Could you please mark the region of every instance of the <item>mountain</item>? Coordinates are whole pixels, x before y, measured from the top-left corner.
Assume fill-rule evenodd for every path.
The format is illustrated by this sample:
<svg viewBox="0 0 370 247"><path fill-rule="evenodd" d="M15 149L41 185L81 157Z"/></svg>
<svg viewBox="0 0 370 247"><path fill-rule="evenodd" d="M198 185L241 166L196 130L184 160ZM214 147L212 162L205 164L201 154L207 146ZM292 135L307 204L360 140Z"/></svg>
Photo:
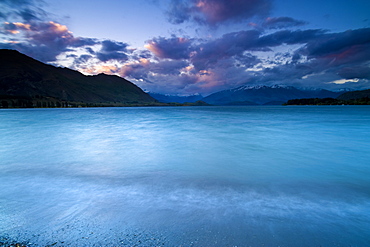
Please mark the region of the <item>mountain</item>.
<svg viewBox="0 0 370 247"><path fill-rule="evenodd" d="M251 104L260 105L275 105L282 104L287 101L291 99L312 98L319 98L336 97L342 93L334 92L322 89L300 89L293 87L289 86L275 85L271 86L259 85L257 86L242 86L234 89L221 91L210 95L204 98L203 101L215 105L253 105Z"/></svg>
<svg viewBox="0 0 370 247"><path fill-rule="evenodd" d="M86 76L76 71L66 68L60 68L45 64L20 53L14 50L3 50L0 50L0 98L3 102L3 106L7 104L11 104L18 100L27 100L35 106L37 100L44 103L46 101L53 106L58 106L64 102L82 103L99 106L104 105L149 104L156 102L156 100L132 83L118 76L101 74L92 76Z"/></svg>
<svg viewBox="0 0 370 247"><path fill-rule="evenodd" d="M156 93L153 93L149 92L149 95L160 102L167 103L174 103L172 102L183 103L187 102L189 103L193 103L197 101L199 101L203 99L203 96L199 95L182 96L172 95L168 95Z"/></svg>
<svg viewBox="0 0 370 247"><path fill-rule="evenodd" d="M368 90L363 90L347 92L342 94L337 97L337 99L342 100L349 100L365 98L367 97L370 98L370 89L366 89Z"/></svg>

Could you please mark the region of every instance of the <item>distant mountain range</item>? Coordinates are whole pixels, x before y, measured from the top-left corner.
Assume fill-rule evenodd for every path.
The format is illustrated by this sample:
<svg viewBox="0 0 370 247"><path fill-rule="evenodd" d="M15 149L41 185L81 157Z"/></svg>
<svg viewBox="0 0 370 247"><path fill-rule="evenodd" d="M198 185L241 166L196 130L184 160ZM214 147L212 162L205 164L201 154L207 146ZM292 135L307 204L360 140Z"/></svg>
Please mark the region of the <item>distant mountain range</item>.
<svg viewBox="0 0 370 247"><path fill-rule="evenodd" d="M154 93L149 92L150 97L151 96L160 102L167 103L171 103L176 102L178 103L193 102L199 101L203 99L203 96L198 94L198 95L183 96L173 95L164 94Z"/></svg>
<svg viewBox="0 0 370 247"><path fill-rule="evenodd" d="M119 106L130 105L150 105L157 101L132 83L118 76L101 74L93 76L86 76L76 71L66 68L60 68L45 64L33 59L14 50L3 50L0 50L0 107L51 107L56 106L58 107L72 104L76 106L104 106L115 105Z"/></svg>
<svg viewBox="0 0 370 247"><path fill-rule="evenodd" d="M291 86L277 85L268 86L264 85L257 85L253 86L249 85L245 85L234 89L226 90L214 93L206 97L202 97L201 95L181 96L173 95L167 95L156 93L148 93L154 98L160 102L169 103L177 102L180 103L202 101L212 105L281 105L286 103L290 100L301 99L311 99L307 102L318 102L322 103L326 102L329 104L334 102L343 103L339 100L345 100L360 99L366 97L370 97L370 90L350 91L350 89L345 89L335 92L323 89L309 88L296 88ZM313 100L316 99L328 99L326 98L334 99L338 99L338 101L328 100L321 101ZM300 102L305 102L307 101L297 101Z"/></svg>
<svg viewBox="0 0 370 247"><path fill-rule="evenodd" d="M290 86L276 85L270 86L260 85L255 86L243 86L233 89L222 91L209 95L202 100L210 104L219 105L280 105L291 99L312 98L326 98L328 97L335 98L344 93L342 92L334 92L322 89L300 89Z"/></svg>

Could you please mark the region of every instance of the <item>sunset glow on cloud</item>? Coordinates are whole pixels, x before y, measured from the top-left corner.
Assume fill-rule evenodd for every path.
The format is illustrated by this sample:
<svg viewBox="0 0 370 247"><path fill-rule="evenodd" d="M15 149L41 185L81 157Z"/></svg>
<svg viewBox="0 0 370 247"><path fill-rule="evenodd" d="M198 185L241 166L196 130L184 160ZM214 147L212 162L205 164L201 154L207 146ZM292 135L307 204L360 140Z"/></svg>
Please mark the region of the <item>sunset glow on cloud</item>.
<svg viewBox="0 0 370 247"><path fill-rule="evenodd" d="M37 1L25 0L17 5L10 1L0 1L3 10L0 13L0 48L15 49L40 61L69 67L87 74L96 74L101 73L114 74L127 78L146 90L162 93L183 94L201 93L206 95L224 89L228 89L247 84L284 84L306 87L321 87L331 89L348 85L355 88L370 88L370 28L361 26L350 29L332 30L310 26L309 21L295 15L289 16L285 13L276 16L274 6L279 6L280 1L261 0L233 1L219 0L171 0L167 2L146 2L153 13L164 14L157 36L148 36L141 46L133 46L129 41L130 33L124 30L129 27L128 21L118 24L116 19L110 22L116 33L127 34L128 39L116 40L108 37L104 38L84 37L70 30L70 26L47 11L43 10ZM146 26L155 24L155 18L149 20L143 15L142 20ZM347 7L347 11L360 14L360 10ZM139 28L136 35L144 35ZM100 20L109 21L109 17ZM68 23L74 23L73 17ZM129 25L137 25L134 21ZM105 28L111 28L108 23Z"/></svg>

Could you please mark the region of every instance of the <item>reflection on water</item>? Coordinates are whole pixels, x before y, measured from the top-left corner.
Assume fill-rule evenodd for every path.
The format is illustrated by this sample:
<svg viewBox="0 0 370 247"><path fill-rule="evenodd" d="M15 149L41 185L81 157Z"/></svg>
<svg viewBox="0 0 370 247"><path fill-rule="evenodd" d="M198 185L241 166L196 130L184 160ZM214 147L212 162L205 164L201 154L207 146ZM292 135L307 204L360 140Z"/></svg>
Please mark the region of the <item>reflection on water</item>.
<svg viewBox="0 0 370 247"><path fill-rule="evenodd" d="M370 108L354 106L337 107L233 107L119 108L0 110L0 241L23 241L31 246L78 246L280 246L366 246L370 239L366 229L370 229L370 178L370 141Z"/></svg>

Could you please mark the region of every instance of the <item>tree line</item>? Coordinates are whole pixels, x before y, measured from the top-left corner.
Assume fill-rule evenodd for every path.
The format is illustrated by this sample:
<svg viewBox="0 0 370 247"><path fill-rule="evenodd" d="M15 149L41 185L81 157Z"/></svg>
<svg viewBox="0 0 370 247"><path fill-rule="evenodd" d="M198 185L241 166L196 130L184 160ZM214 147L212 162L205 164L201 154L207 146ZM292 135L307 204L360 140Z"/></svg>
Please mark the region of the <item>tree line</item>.
<svg viewBox="0 0 370 247"><path fill-rule="evenodd" d="M289 100L283 105L370 105L370 98L368 97L362 97L362 98L346 100L342 100L333 98L311 98L295 99Z"/></svg>

